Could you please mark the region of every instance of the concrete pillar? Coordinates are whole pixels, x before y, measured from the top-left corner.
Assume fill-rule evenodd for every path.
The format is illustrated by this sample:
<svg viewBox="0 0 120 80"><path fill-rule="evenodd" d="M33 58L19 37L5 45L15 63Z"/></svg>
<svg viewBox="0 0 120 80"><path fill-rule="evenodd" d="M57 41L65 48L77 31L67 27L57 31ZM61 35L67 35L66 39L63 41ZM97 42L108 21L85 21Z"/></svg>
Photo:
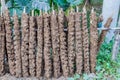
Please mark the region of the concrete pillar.
<svg viewBox="0 0 120 80"><path fill-rule="evenodd" d="M120 0L104 0L103 3L103 8L102 13L104 21L103 22L103 28L104 26L104 25L108 18L113 14L112 19L113 17L113 19L112 23L110 27L113 28L111 27L116 27L118 15L120 3ZM114 30L113 32L112 30L108 32L106 38L107 38L106 41L109 42L112 38L114 35Z"/></svg>

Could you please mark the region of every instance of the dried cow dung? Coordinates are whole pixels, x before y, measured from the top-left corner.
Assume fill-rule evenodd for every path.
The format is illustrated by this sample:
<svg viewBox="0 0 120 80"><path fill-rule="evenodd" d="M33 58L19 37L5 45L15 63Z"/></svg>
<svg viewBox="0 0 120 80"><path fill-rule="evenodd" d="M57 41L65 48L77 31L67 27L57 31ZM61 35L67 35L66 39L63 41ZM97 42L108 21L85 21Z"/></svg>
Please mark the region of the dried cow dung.
<svg viewBox="0 0 120 80"><path fill-rule="evenodd" d="M4 19L1 15L0 17L0 76L2 76L3 75L5 71L4 70L5 67L4 62L5 56L4 58L5 52L5 32Z"/></svg>
<svg viewBox="0 0 120 80"><path fill-rule="evenodd" d="M22 34L22 43L21 50L22 64L22 73L23 77L28 77L29 75L29 70L28 72L29 66L29 27L28 22L29 16L25 13L23 13L22 16L21 20Z"/></svg>
<svg viewBox="0 0 120 80"><path fill-rule="evenodd" d="M68 17L68 56L69 60L67 61L69 61L69 65L70 75L73 75L74 74L74 70L75 58L75 50L74 45L75 47L74 43L75 39L75 29L74 18L75 20L74 12L71 12Z"/></svg>
<svg viewBox="0 0 120 80"><path fill-rule="evenodd" d="M39 16L37 18L37 28L38 26L37 33L37 48L36 61L36 73L37 77L38 77L42 76L43 68L43 15Z"/></svg>
<svg viewBox="0 0 120 80"><path fill-rule="evenodd" d="M16 72L16 77L21 77L22 75L22 69L21 56L20 42L20 29L18 17L16 14L13 16L14 22L13 21L14 25L14 49L15 57L16 61L15 62L16 66L15 64L16 70L15 69Z"/></svg>
<svg viewBox="0 0 120 80"><path fill-rule="evenodd" d="M29 30L29 70L30 76L35 76L36 73L35 68L36 70L35 59L35 55L36 41L36 30L35 32L36 27L35 23L35 19L32 15L30 18L29 25L30 25Z"/></svg>
<svg viewBox="0 0 120 80"><path fill-rule="evenodd" d="M60 39L60 56L62 68L63 75L66 77L69 75L69 71L68 60L67 47L66 37L66 33L64 31L64 14L63 10L60 10L58 16L58 23L59 27Z"/></svg>
<svg viewBox="0 0 120 80"><path fill-rule="evenodd" d="M107 32L106 30L103 30L100 35L98 43L98 51L100 47L103 41L104 41L104 37L106 36ZM113 20L112 17L109 17L107 20L107 21L104 26L105 28L109 28L112 21Z"/></svg>
<svg viewBox="0 0 120 80"><path fill-rule="evenodd" d="M7 57L8 61L10 74L15 75L17 76L15 77L28 77L29 75L33 77L37 76L38 77L45 76L47 79L52 77L53 75L57 78L61 76L62 73L64 77L69 77L67 76L72 75L76 72L78 74L82 74L82 72L88 73L93 72L91 73L95 72L96 60L97 53L100 46L103 41L107 31L102 31L98 41L97 21L97 17L96 14L93 9L92 9L90 17L90 36L89 34L89 30L87 26L87 12L84 6L82 13L78 12L74 13L76 12L71 11L69 15L67 16L66 17L62 9L60 9L58 14L53 10L52 14L51 15L46 12L37 17L31 16L30 17L25 13L22 14L21 19L21 29L17 14L16 13L13 17L13 28L11 25L10 15L8 9L5 12L4 18L0 16L0 69L0 75L4 75L4 68L6 68L4 64L6 62L6 58L4 57ZM108 29L112 21L112 19L110 16L104 26ZM66 27L67 26L68 26L66 32L65 33Z"/></svg>
<svg viewBox="0 0 120 80"><path fill-rule="evenodd" d="M52 15L51 16L51 28L52 42L52 50L53 54L52 52L53 56L53 62L54 70L53 68L54 74L55 77L59 77L60 75L60 65L59 52L59 32L57 20L57 14L53 11Z"/></svg>
<svg viewBox="0 0 120 80"><path fill-rule="evenodd" d="M6 45L8 57L9 68L10 74L15 75L15 55L13 49L14 51L13 47L13 43L11 42L13 42L12 37L12 27L10 23L10 14L8 8L6 11L5 9L5 14L4 15L5 19L5 23L6 35Z"/></svg>
<svg viewBox="0 0 120 80"><path fill-rule="evenodd" d="M52 66L51 55L50 51L51 47L51 41L50 28L50 24L49 26L50 20L50 15L47 13L45 13L44 16L44 55L45 69L45 76L46 78L50 78L52 74Z"/></svg>
<svg viewBox="0 0 120 80"><path fill-rule="evenodd" d="M97 24L97 18L96 14L93 9L92 9L90 17L90 64L91 72L94 73L95 72L96 60L97 53L98 51L97 52L98 48L98 37Z"/></svg>
<svg viewBox="0 0 120 80"><path fill-rule="evenodd" d="M89 58L89 38L87 24L87 15L86 10L87 9L83 8L82 17L82 31L83 45L84 59L84 72L86 73L90 73L90 69Z"/></svg>
<svg viewBox="0 0 120 80"><path fill-rule="evenodd" d="M82 74L83 64L83 59L82 46L82 33L81 22L81 18L80 20L81 16L81 13L80 12L76 12L75 15L75 41L76 45L75 49L76 57L76 73L81 74Z"/></svg>

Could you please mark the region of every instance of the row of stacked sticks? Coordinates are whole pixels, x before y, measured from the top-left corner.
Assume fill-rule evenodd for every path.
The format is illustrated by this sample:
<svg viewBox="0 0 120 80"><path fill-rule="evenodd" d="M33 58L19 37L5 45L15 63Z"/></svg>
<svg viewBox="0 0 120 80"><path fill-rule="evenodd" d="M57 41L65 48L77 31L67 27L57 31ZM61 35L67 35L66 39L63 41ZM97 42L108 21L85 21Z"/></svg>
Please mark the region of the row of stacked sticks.
<svg viewBox="0 0 120 80"><path fill-rule="evenodd" d="M96 60L96 58L99 46L103 40L103 37L106 33L106 31L103 31L100 36L100 39L98 39L97 22L96 12L92 9L90 17L90 33L89 35L87 24L87 13L85 7L82 12L75 12L71 10L71 11L68 16L65 16L65 15L62 9L60 9L58 13L53 10L53 12L49 14L46 12L42 14L39 16L29 16L25 13L22 14L21 19L21 24L17 15L18 14L14 14L13 19L13 23L11 22L11 18L9 12L9 10L5 10L5 11L4 15L0 17L0 73L2 76L5 72L5 65L6 59L7 57L9 67L9 71L11 75L13 75L17 77L25 77L32 76L32 77L36 76L38 77L43 76L47 78L49 78L53 76L57 78L61 76L62 75L66 77L71 76L75 73L82 74L82 73L86 73L95 72ZM109 18L105 25L107 27L109 27L112 20L112 18ZM67 29L67 31L64 30Z"/></svg>

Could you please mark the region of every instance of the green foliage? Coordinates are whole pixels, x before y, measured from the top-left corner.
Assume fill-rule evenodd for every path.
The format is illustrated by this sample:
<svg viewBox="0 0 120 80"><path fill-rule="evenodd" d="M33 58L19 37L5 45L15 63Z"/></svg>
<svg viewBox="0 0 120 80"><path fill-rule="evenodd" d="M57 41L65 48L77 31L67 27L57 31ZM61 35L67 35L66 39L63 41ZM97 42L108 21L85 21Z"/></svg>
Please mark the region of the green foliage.
<svg viewBox="0 0 120 80"><path fill-rule="evenodd" d="M89 76L87 74L83 74L83 79L85 80L89 80Z"/></svg>
<svg viewBox="0 0 120 80"><path fill-rule="evenodd" d="M68 4L69 2L71 6L74 6L82 4L84 0L67 0Z"/></svg>
<svg viewBox="0 0 120 80"><path fill-rule="evenodd" d="M118 70L120 67L120 62L119 64L120 59L119 55L120 56L119 54L118 56L118 60L116 61L112 61L111 58L112 52L112 48L114 41L113 40L109 42L111 43L108 43L104 42L101 46L100 50L97 57L97 64L96 69L97 73L95 74L99 77L97 78L100 79L104 78L108 76L109 77L111 77L116 80L116 79L120 78L120 73L119 75Z"/></svg>
<svg viewBox="0 0 120 80"><path fill-rule="evenodd" d="M91 2L89 3L94 4L101 5L103 2L103 0L91 0Z"/></svg>
<svg viewBox="0 0 120 80"><path fill-rule="evenodd" d="M6 4L6 5L10 11L10 13L12 16L15 9L18 15L21 15L22 12L24 7L26 7L26 12L29 13L32 8L30 8L31 6L30 7L31 3L31 0L9 0Z"/></svg>
<svg viewBox="0 0 120 80"><path fill-rule="evenodd" d="M83 74L81 77L81 79L79 75L79 77L80 80L109 80L107 79L114 80L120 80L120 62L119 64L120 60L120 54L118 55L117 60L118 61L112 61L111 59L112 47L114 42L112 39L109 43L105 42L102 44L97 56L97 59L96 72L94 75L90 74ZM70 78L67 79L69 80L77 80L78 78L76 79L74 77L74 76Z"/></svg>
<svg viewBox="0 0 120 80"><path fill-rule="evenodd" d="M22 11L23 11L23 7L26 7L26 12L28 13L32 12L30 11L34 9L39 10L45 10L46 7L48 11L49 10L52 8L52 7L57 10L60 8L63 8L64 11L68 10L70 7L75 7L75 6L83 4L85 1L83 0L7 0L7 3L6 4L10 11L11 15L13 15L13 11L16 10L17 14L20 15L21 15ZM102 0L91 0L91 3L101 3L104 1Z"/></svg>
<svg viewBox="0 0 120 80"><path fill-rule="evenodd" d="M59 7L63 8L63 10L67 10L70 6L74 6L78 5L83 4L83 1L85 0L51 0L50 4L51 3L53 3L53 4L58 6L54 6L58 8Z"/></svg>
<svg viewBox="0 0 120 80"><path fill-rule="evenodd" d="M32 12L30 11L34 9L35 10L41 10L45 11L45 9L48 10L50 10L52 7L57 10L59 7L63 8L63 10L65 10L69 9L70 6L75 6L83 3L84 0L8 0L6 4L10 11L10 12L12 16L15 9L18 15L21 15L22 12L24 7L26 7L26 12L28 13Z"/></svg>
<svg viewBox="0 0 120 80"><path fill-rule="evenodd" d="M78 74L76 74L72 77L68 78L68 80L76 80L80 79L80 75Z"/></svg>
<svg viewBox="0 0 120 80"><path fill-rule="evenodd" d="M63 8L63 10L66 10L69 6L70 4L65 0L53 0L53 4L54 3L59 7Z"/></svg>

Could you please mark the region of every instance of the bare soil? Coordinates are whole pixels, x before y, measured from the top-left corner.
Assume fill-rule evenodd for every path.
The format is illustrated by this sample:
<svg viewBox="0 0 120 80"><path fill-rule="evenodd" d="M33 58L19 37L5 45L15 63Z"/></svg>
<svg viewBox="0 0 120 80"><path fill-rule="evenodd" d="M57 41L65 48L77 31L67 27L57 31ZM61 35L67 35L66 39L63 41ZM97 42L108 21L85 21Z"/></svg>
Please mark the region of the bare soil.
<svg viewBox="0 0 120 80"><path fill-rule="evenodd" d="M14 76L9 75L11 74L5 74L5 75L0 77L0 80L48 80L48 79L43 78L41 77L42 78L29 77L25 78L21 77L22 78L17 78ZM53 78L49 79L50 80L67 80L67 78L61 77L60 77L57 79Z"/></svg>

